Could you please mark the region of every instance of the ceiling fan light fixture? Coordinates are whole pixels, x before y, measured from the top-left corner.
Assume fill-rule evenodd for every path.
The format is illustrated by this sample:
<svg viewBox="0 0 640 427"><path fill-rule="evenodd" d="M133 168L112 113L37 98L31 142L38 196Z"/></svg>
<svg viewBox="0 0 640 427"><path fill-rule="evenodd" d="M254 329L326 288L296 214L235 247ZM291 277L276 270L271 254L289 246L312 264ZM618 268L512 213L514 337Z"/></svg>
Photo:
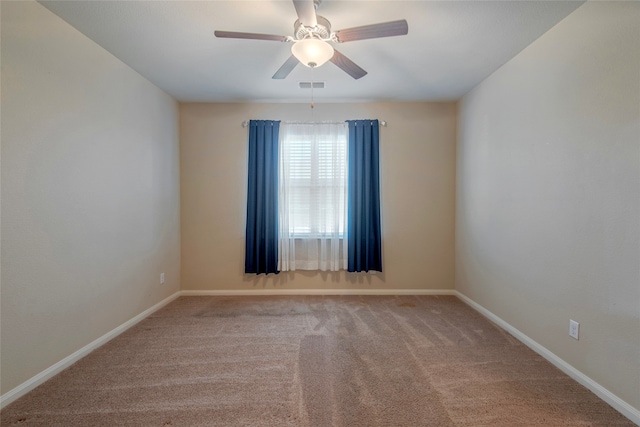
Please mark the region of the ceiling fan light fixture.
<svg viewBox="0 0 640 427"><path fill-rule="evenodd" d="M302 40L296 41L291 48L292 54L303 64L308 67L315 68L322 65L333 57L334 53L334 49L328 42L314 38L308 38Z"/></svg>

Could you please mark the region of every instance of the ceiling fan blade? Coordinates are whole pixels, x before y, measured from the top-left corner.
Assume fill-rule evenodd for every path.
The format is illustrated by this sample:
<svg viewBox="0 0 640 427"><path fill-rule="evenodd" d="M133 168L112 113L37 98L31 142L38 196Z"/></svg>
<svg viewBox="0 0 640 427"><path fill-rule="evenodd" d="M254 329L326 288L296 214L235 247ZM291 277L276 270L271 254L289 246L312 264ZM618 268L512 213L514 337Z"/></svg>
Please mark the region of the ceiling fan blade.
<svg viewBox="0 0 640 427"><path fill-rule="evenodd" d="M297 13L300 23L307 27L315 27L317 24L316 14L314 2L313 0L292 0Z"/></svg>
<svg viewBox="0 0 640 427"><path fill-rule="evenodd" d="M338 51L334 49L334 56L329 60L336 65L348 74L355 79L358 79L365 76L367 72L345 56Z"/></svg>
<svg viewBox="0 0 640 427"><path fill-rule="evenodd" d="M408 24L406 20L399 20L383 23L373 24L369 25L340 30L335 32L336 37L338 42L346 42L367 39L404 35L408 34Z"/></svg>
<svg viewBox="0 0 640 427"><path fill-rule="evenodd" d="M271 35L267 34L247 33L243 32L221 31L216 30L214 33L215 36L221 38L249 39L258 40L262 40L279 41L284 42L288 41L288 37L284 36Z"/></svg>
<svg viewBox="0 0 640 427"><path fill-rule="evenodd" d="M299 61L295 56L291 55L285 62L276 72L271 79L283 79L287 77L290 73L297 65Z"/></svg>

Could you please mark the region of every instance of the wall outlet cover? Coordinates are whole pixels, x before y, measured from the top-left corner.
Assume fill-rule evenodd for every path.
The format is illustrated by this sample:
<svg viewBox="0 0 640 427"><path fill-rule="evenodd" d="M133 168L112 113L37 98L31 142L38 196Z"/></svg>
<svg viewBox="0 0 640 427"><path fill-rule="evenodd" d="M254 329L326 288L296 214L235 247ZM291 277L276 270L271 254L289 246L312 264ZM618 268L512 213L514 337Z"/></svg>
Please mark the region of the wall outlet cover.
<svg viewBox="0 0 640 427"><path fill-rule="evenodd" d="M579 323L575 321L570 319L569 334L571 337L577 340L579 339Z"/></svg>

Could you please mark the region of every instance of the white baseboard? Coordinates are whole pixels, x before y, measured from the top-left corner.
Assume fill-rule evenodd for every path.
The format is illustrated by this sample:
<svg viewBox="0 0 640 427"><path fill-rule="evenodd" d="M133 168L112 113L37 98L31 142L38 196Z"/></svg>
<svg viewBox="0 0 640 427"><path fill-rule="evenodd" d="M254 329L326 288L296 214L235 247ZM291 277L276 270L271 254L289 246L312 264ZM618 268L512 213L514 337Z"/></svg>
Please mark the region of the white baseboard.
<svg viewBox="0 0 640 427"><path fill-rule="evenodd" d="M246 290L182 290L181 296L242 296L295 295L456 295L456 291L451 289L254 289Z"/></svg>
<svg viewBox="0 0 640 427"><path fill-rule="evenodd" d="M584 386L640 427L640 411L565 361L543 346L520 331L493 313L460 292L456 291L455 293L458 298L490 320L498 325L507 331L527 346L550 362L579 383Z"/></svg>
<svg viewBox="0 0 640 427"><path fill-rule="evenodd" d="M0 409L21 397L82 358L91 352L130 328L180 296L180 292L177 292L124 323L90 343L48 368L6 393L0 396Z"/></svg>

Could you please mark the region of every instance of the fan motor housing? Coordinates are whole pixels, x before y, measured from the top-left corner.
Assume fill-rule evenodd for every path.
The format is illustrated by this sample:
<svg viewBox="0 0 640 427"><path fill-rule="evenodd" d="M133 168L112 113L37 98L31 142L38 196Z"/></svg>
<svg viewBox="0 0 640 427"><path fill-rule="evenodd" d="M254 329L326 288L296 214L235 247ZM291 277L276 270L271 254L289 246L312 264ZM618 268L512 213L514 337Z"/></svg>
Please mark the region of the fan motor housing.
<svg viewBox="0 0 640 427"><path fill-rule="evenodd" d="M298 19L294 24L294 35L296 40L300 40L311 37L319 38L325 40L329 39L331 35L331 25L329 21L325 18L321 16L317 15L317 27L305 27Z"/></svg>

